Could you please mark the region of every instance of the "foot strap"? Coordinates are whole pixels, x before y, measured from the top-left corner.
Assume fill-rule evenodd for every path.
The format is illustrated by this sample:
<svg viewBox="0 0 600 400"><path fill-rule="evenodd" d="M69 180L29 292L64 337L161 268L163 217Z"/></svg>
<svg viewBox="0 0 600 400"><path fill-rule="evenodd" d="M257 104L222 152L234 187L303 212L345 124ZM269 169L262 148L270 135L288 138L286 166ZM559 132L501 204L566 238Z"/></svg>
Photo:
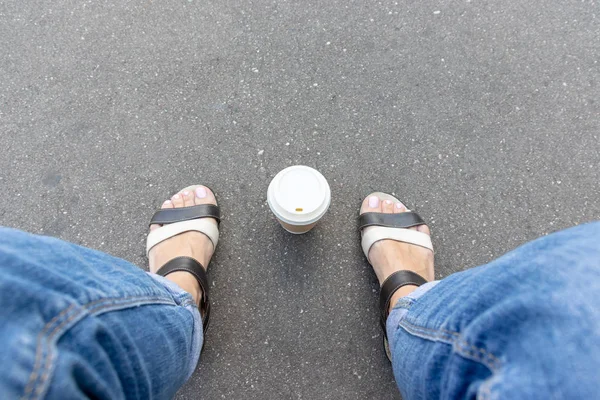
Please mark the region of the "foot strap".
<svg viewBox="0 0 600 400"><path fill-rule="evenodd" d="M407 243L423 247L433 251L433 248L430 236L424 233L409 228L425 224L422 218L417 213L410 211L396 214L387 214L372 212L362 214L359 218L359 228L362 232L362 247L365 255L369 260L369 252L371 247L377 242L383 240L393 240Z"/></svg>
<svg viewBox="0 0 600 400"><path fill-rule="evenodd" d="M196 260L190 257L181 256L173 259L168 262L155 273L164 277L173 272L180 271L184 271L192 274L198 282L203 292L200 302L200 308L202 315L203 330L205 334L209 325L210 305L208 294L209 288L207 276L206 272L202 265Z"/></svg>
<svg viewBox="0 0 600 400"><path fill-rule="evenodd" d="M385 280L381 286L380 295L380 300L381 326L387 339L386 325L386 321L389 314L389 308L392 297L397 290L405 286L411 285L420 286L427 282L424 278L414 272L406 270L401 270L392 274Z"/></svg>
<svg viewBox="0 0 600 400"><path fill-rule="evenodd" d="M146 250L148 255L152 248L161 242L179 234L190 231L195 231L203 233L211 240L215 249L219 238L219 233L218 224L210 218L214 218L218 223L220 220L220 211L218 206L211 204L204 204L193 206L180 208L162 209L156 212L152 218L150 224L159 224L163 226L151 231L148 236Z"/></svg>

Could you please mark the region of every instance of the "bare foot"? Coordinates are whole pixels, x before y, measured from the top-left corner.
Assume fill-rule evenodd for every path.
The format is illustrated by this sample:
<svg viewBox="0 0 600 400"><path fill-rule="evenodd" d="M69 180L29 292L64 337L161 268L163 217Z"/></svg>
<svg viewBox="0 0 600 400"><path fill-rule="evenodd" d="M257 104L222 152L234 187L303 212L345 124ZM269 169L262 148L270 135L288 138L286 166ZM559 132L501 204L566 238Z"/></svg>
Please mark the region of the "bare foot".
<svg viewBox="0 0 600 400"><path fill-rule="evenodd" d="M150 272L155 273L165 264L175 257L184 256L192 257L202 264L206 270L214 251L213 243L207 236L200 232L192 231L183 233L168 239L158 244L151 249L149 253L149 266ZM211 190L206 187L202 186L193 191L184 191L174 195L171 199L164 202L161 208L177 208L186 207L203 204L217 204L216 199ZM196 278L190 273L183 271L177 271L167 275L165 278L172 281L192 295L198 305L202 296L202 291ZM160 227L160 225L150 225L151 231ZM216 225L216 220L211 218Z"/></svg>
<svg viewBox="0 0 600 400"><path fill-rule="evenodd" d="M409 270L418 274L428 281L434 280L434 256L432 251L417 245L400 242L392 240L382 240L374 244L369 251L369 259L381 285L389 275L400 270ZM408 211L404 205L399 202L395 203L389 200L383 200L376 196L370 194L363 202L360 213L370 212L393 213L400 213ZM403 287L396 291L392 297L389 310L391 310L399 299L415 290L417 286L410 285ZM430 235L430 229L425 225L410 228Z"/></svg>

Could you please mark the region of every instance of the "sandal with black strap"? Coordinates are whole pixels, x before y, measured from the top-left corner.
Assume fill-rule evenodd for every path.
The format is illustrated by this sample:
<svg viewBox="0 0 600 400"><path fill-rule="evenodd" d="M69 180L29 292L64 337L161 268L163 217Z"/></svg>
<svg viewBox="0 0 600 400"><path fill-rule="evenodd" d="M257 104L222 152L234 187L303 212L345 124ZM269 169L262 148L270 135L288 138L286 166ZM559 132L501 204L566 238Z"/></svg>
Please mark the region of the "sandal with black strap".
<svg viewBox="0 0 600 400"><path fill-rule="evenodd" d="M420 246L433 251L431 237L427 234L410 228L425 224L425 222L417 213L408 210L398 213L366 212L359 215L359 228L362 238L361 242L363 251L369 261L369 252L375 243L384 240L392 240ZM384 345L387 357L391 362L391 357L386 329L386 321L389 314L390 302L395 292L401 288L409 285L420 286L427 282L421 275L409 270L399 270L388 276L381 285L379 306L380 310L380 321L384 334ZM386 193L376 192L367 197L376 196L382 201L389 200L394 204L401 203L398 199Z"/></svg>
<svg viewBox="0 0 600 400"><path fill-rule="evenodd" d="M154 246L181 233L193 231L201 232L209 238L215 249L218 243L219 237L220 208L214 204L201 204L193 206L161 209L155 213L151 220L150 225L157 224L162 226L151 231L148 236L146 250L148 255ZM165 276L177 271L184 271L193 275L197 280L202 291L202 296L199 307L201 312L204 334L208 329L210 313L209 287L206 270L199 261L191 257L185 256L179 256L170 260L157 270L156 274ZM193 193L201 185L193 185L181 190L179 194L188 191ZM212 221L213 217L217 222Z"/></svg>

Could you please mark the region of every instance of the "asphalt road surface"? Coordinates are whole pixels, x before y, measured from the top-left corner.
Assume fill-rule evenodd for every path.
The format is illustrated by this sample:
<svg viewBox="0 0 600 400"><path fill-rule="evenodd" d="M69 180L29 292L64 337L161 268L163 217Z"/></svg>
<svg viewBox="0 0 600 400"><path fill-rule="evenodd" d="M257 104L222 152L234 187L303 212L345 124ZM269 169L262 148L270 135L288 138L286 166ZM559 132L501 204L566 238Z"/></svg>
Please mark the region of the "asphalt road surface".
<svg viewBox="0 0 600 400"><path fill-rule="evenodd" d="M356 219L360 200L374 189L395 193L430 222L436 254L436 274L439 278L486 262L533 238L600 218L600 7L597 1L314 1L119 1L0 1L0 224L54 236L117 255L145 268L144 244L149 218L161 202L186 185L200 183L214 188L223 211L222 239L211 267L213 314L205 349L197 371L179 393L177 399L396 399L400 398L381 345L382 335L376 318L377 285L359 247ZM333 194L330 211L312 233L295 237L280 229L266 206L267 183L280 170L295 163L316 167L329 180Z"/></svg>

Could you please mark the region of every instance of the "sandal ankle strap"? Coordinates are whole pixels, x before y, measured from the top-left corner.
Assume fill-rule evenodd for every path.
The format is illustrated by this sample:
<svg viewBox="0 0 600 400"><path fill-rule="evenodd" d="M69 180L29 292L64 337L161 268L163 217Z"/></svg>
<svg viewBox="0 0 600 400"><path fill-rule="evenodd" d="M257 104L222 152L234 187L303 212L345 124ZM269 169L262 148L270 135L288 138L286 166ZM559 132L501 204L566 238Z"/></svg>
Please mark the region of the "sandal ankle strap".
<svg viewBox="0 0 600 400"><path fill-rule="evenodd" d="M424 278L414 272L406 270L401 270L392 274L382 283L380 291L380 303L381 323L384 333L387 338L386 325L386 321L389 314L389 308L392 297L397 290L405 286L411 285L420 286L427 282Z"/></svg>
<svg viewBox="0 0 600 400"><path fill-rule="evenodd" d="M169 261L155 273L164 277L173 272L180 271L184 271L192 274L198 282L203 292L200 302L200 309L202 314L203 332L206 333L209 323L210 310L208 278L205 270L201 263L193 258L184 256L180 256Z"/></svg>

